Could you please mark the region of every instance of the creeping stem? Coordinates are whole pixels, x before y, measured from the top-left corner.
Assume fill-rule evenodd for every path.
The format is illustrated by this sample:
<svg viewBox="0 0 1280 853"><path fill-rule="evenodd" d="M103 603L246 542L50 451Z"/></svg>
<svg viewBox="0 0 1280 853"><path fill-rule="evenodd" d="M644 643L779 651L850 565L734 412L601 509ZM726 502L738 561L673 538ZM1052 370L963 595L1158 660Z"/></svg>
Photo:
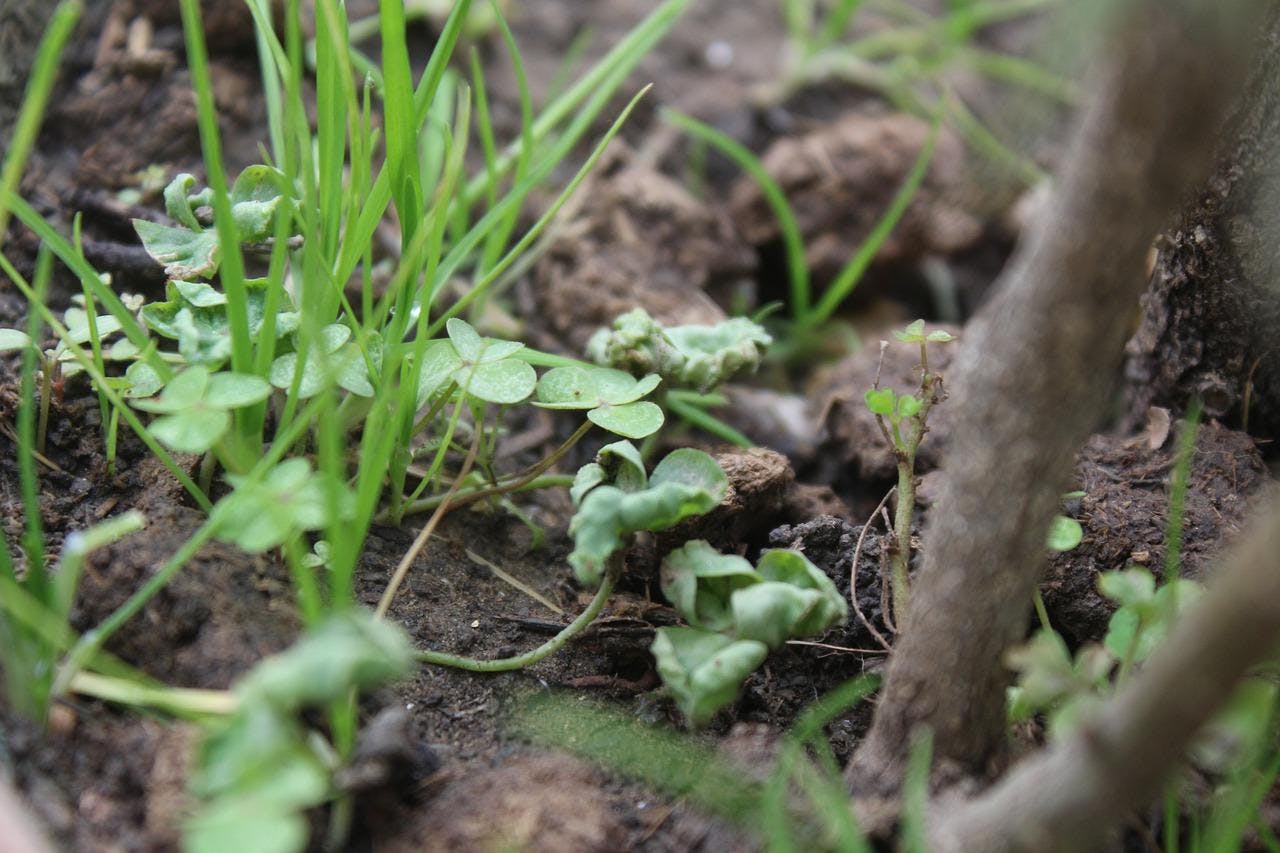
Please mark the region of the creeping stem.
<svg viewBox="0 0 1280 853"><path fill-rule="evenodd" d="M615 565L608 571L595 595L585 610L558 634L539 647L517 656L493 660L481 660L432 651L416 651L416 659L424 663L448 666L475 672L502 672L520 669L538 662L559 650L570 640L588 627L599 614L612 591L617 570Z"/></svg>

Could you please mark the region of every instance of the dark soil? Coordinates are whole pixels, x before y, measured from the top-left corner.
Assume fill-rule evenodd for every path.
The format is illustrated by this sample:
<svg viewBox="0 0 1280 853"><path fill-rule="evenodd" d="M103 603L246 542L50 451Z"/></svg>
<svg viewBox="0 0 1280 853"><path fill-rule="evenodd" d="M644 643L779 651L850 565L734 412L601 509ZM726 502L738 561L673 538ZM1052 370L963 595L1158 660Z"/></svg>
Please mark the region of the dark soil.
<svg viewBox="0 0 1280 853"><path fill-rule="evenodd" d="M863 349L822 369L771 370L729 391L725 419L771 450L730 451L693 431L681 437L716 453L733 486L723 507L631 550L626 579L596 624L559 653L520 673L485 675L429 666L365 702L361 749L340 778L360 793L351 850L740 850L753 843L732 827L611 772L521 742L504 728L514 704L531 691L600 698L633 718L678 726L678 713L662 695L648 648L655 628L678 621L657 590L657 565L665 551L694 536L753 559L765 547L799 548L859 605L847 625L773 654L704 736L749 775L767 773L779 736L807 704L848 679L880 668L893 633L885 621L880 580L884 523L867 517L894 481L893 460L861 397L875 380L883 329L917 315L960 321L946 306L972 309L1006 257L1011 237L1002 211L968 185L973 154L945 135L930 177L842 321L863 330ZM714 322L744 298L753 307L786 294L777 234L755 191L713 157L703 183L689 182L679 138L655 118L657 104L694 112L765 155L797 206L820 289L887 205L924 141L924 126L853 87L819 87L778 103L762 97L784 46L774 0L699 2L634 77L657 85L603 168L592 177L545 254L512 292L513 311L533 346L577 354L591 331L638 304L666 322ZM200 151L176 8L171 2L104 1L90 36L73 51L24 188L41 210L63 224L83 210L87 255L123 291L156 293L164 278L132 236L130 217L163 218L154 192L132 207L115 196L150 165L200 174ZM59 846L75 850L175 850L195 729L93 701L60 703L44 732L0 708L0 759ZM565 563L571 505L563 491L522 495L519 505L546 531L545 547L510 513L476 505L449 515L413 567L390 612L421 647L484 658L507 656L544 643L586 605ZM145 582L198 526L202 516L139 442L123 430L114 470L103 453L97 398L75 379L52 402L48 448L40 468L42 513L55 558L64 535L127 508L145 512L149 527L90 560L73 617L76 630L89 630ZM175 686L222 688L293 639L299 625L287 572L277 560L212 543L111 641L111 653ZM1132 436L1096 436L1081 455L1078 478L1085 496L1068 508L1086 529L1080 548L1052 558L1043 591L1053 621L1074 644L1098 637L1110 612L1095 588L1096 574L1132 563L1161 568L1173 438L1165 429ZM1252 439L1211 422L1201 428L1188 501L1182 573L1204 578L1222 541L1237 530L1251 496L1272 481ZM574 37L590 27L589 56L598 56L654 5L646 0L603 3L521 0L513 23L536 95L546 90ZM205 3L226 155L232 169L253 162L264 131L251 29L240 4ZM413 518L402 528L374 526L358 569L357 595L373 606L422 522ZM508 441L531 459L554 446L572 427L541 412L514 423ZM504 50L483 46L496 124L509 129L516 114L514 88ZM11 538L22 526L17 469L8 434L0 434L0 521ZM865 702L828 726L833 750L843 762L870 721ZM880 382L903 391L917 383L913 351L890 345ZM948 440L946 403L935 412L919 463L921 475L936 470ZM13 423L18 360L0 356L0 427ZM26 306L0 277L0 327L22 323ZM35 242L15 225L7 245L22 272L32 268ZM948 267L963 299L941 300L927 281L938 264ZM555 605L550 607L497 576L485 563L495 564ZM76 283L59 278L52 301L64 308ZM421 27L412 35L424 56L433 34ZM586 446L562 465L569 471L591 455ZM948 354L943 346L930 361L945 374ZM931 478L926 475L919 497L928 506Z"/></svg>

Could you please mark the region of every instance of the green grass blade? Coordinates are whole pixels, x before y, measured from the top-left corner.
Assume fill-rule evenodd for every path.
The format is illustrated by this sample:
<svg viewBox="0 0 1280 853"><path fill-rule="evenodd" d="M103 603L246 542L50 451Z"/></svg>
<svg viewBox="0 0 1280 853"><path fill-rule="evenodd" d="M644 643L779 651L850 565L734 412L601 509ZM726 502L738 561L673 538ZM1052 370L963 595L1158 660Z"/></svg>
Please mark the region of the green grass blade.
<svg viewBox="0 0 1280 853"><path fill-rule="evenodd" d="M63 51L81 14L82 4L68 0L59 4L53 13L39 47L31 70L22 104L0 172L0 248L4 243L10 212L6 199L17 193L27 159L36 139L51 90L56 80L58 65Z"/></svg>
<svg viewBox="0 0 1280 853"><path fill-rule="evenodd" d="M939 124L936 120L908 175L894 197L889 207L850 260L825 292L809 318L809 324L798 324L802 333L827 321L839 306L854 289L884 243L902 218L926 176L934 154L939 132Z"/></svg>
<svg viewBox="0 0 1280 853"><path fill-rule="evenodd" d="M665 108L662 113L664 119L715 148L730 159L752 178L776 218L784 248L789 277L792 315L798 326L814 325L809 319L811 298L809 274L805 257L805 248L799 225L782 189L767 171L760 159L744 146L719 130L690 116Z"/></svg>
<svg viewBox="0 0 1280 853"><path fill-rule="evenodd" d="M384 123L387 164L391 189L405 244L415 231L421 215L422 199L420 194L421 182L417 152L418 123L415 119L412 78L405 33L405 13L403 0L380 0L380 28L382 44L382 71L384 87Z"/></svg>
<svg viewBox="0 0 1280 853"><path fill-rule="evenodd" d="M249 373L253 369L252 346L244 281L244 266L237 227L232 217L228 183L223 163L216 105L214 99L199 0L180 0L188 64L196 97L197 121L209 187L213 190L212 206L220 247L219 279L227 299L227 310L232 348L232 366L238 372Z"/></svg>

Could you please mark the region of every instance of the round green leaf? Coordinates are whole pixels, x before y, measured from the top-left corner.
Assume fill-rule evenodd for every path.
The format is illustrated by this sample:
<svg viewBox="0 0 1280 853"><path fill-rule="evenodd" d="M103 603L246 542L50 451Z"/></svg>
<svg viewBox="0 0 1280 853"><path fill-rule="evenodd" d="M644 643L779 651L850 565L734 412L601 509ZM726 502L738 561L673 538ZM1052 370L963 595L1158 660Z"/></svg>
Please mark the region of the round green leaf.
<svg viewBox="0 0 1280 853"><path fill-rule="evenodd" d="M733 640L720 634L682 627L664 627L657 630L651 649L659 674L690 723L695 727L705 725L718 710L733 701L742 683L768 655L768 649L764 644L749 640Z"/></svg>
<svg viewBox="0 0 1280 853"><path fill-rule="evenodd" d="M908 394L898 398L897 405L899 418L908 418L918 414L922 407L922 401L914 395Z"/></svg>
<svg viewBox="0 0 1280 853"><path fill-rule="evenodd" d="M606 472L610 481L625 492L636 492L646 487L648 479L643 459L638 449L629 441L624 440L611 443L602 447L597 454L597 460Z"/></svg>
<svg viewBox="0 0 1280 853"><path fill-rule="evenodd" d="M145 398L156 394L163 386L163 382L157 372L146 362L138 361L133 363L126 369L125 376L129 383L123 395L128 398Z"/></svg>
<svg viewBox="0 0 1280 853"><path fill-rule="evenodd" d="M205 403L212 408L221 409L233 409L245 407L262 401L270 394L271 386L267 381L257 376L225 372L213 375L210 379L204 397Z"/></svg>
<svg viewBox="0 0 1280 853"><path fill-rule="evenodd" d="M730 598L737 590L760 583L761 579L747 560L736 555L720 553L703 540L694 540L668 554L661 563L661 586L663 593L681 615L690 625L713 631L727 630L733 623L733 615L730 609Z"/></svg>
<svg viewBox="0 0 1280 853"><path fill-rule="evenodd" d="M436 341L426 345L423 355L419 378L417 406L420 407L424 405L450 381L452 376L461 366L461 361L451 343L447 341Z"/></svg>
<svg viewBox="0 0 1280 853"><path fill-rule="evenodd" d="M149 426L150 431L162 443L174 450L187 453L204 453L211 449L229 429L232 419L228 411L194 408L158 418Z"/></svg>
<svg viewBox="0 0 1280 853"><path fill-rule="evenodd" d="M640 401L621 405L608 405L593 409L587 413L587 418L598 426L616 434L632 439L643 439L661 428L664 422L664 416L660 407L648 401Z"/></svg>
<svg viewBox="0 0 1280 853"><path fill-rule="evenodd" d="M865 392L864 399L867 408L874 414L888 417L894 414L894 395L892 389L884 388L882 389L870 389Z"/></svg>
<svg viewBox="0 0 1280 853"><path fill-rule="evenodd" d="M459 357L465 361L474 362L480 359L484 345L484 340L470 324L457 318L450 318L446 323L447 334Z"/></svg>
<svg viewBox="0 0 1280 853"><path fill-rule="evenodd" d="M546 372L538 381L536 389L537 397L536 404L545 408L562 409L590 409L599 405L598 390L591 377L591 371L577 366L556 367Z"/></svg>
<svg viewBox="0 0 1280 853"><path fill-rule="evenodd" d="M702 490L712 497L717 505L728 492L728 478L714 458L704 452L691 448L680 448L667 455L654 469L650 477L650 486L656 486L669 482L685 484Z"/></svg>
<svg viewBox="0 0 1280 853"><path fill-rule="evenodd" d="M789 584L771 581L766 581L733 592L731 599L732 624L737 638L760 641L772 649L778 649L789 637L801 633L795 629L810 613L821 605L821 594L813 590L799 589Z"/></svg>
<svg viewBox="0 0 1280 853"><path fill-rule="evenodd" d="M1054 551L1061 552L1070 551L1079 545L1083 537L1083 528L1077 520L1061 515L1056 515L1052 521L1047 540L1048 548Z"/></svg>
<svg viewBox="0 0 1280 853"><path fill-rule="evenodd" d="M900 342L917 343L924 340L924 322L921 318L910 323L903 331L894 331L893 334Z"/></svg>
<svg viewBox="0 0 1280 853"><path fill-rule="evenodd" d="M472 396L496 404L508 405L521 402L534 392L537 382L537 376L533 367L517 359L505 359L500 361L481 363L473 368L464 366L455 371L454 380Z"/></svg>
<svg viewBox="0 0 1280 853"><path fill-rule="evenodd" d="M210 379L207 368L198 365L189 367L171 379L160 398L152 400L141 400L134 404L138 409L160 413L175 413L190 409L198 404L203 397Z"/></svg>

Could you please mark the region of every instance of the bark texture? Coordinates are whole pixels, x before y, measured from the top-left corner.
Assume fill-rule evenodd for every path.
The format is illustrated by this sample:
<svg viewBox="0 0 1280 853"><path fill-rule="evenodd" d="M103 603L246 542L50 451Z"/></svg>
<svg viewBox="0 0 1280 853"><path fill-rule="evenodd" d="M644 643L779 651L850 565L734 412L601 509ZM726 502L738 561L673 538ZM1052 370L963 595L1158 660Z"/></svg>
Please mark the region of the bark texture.
<svg viewBox="0 0 1280 853"><path fill-rule="evenodd" d="M1097 849L1107 833L1130 811L1156 798L1162 781L1177 763L1198 729L1221 707L1247 669L1271 655L1280 636L1280 507L1273 503L1260 518L1203 599L1180 622L1139 674L1077 734L1017 766L996 786L976 800L945 813L934 826L932 849L945 852L981 850L990 853Z"/></svg>
<svg viewBox="0 0 1280 853"><path fill-rule="evenodd" d="M1141 424L1149 405L1162 405L1179 414L1193 396L1203 399L1207 415L1241 423L1246 395L1251 398L1249 430L1256 435L1274 437L1280 434L1280 350L1275 331L1280 325L1280 86L1280 7L1270 3L1259 60L1221 138L1212 175L1161 241L1159 257L1143 307L1142 322L1131 344L1128 372L1131 418Z"/></svg>
<svg viewBox="0 0 1280 853"><path fill-rule="evenodd" d="M1207 175L1219 121L1243 77L1242 18L1230 4L1144 0L1130 4L1116 33L1111 62L1098 81L1057 184L1055 196L997 284L997 295L967 331L953 367L953 437L944 462L945 482L924 540L922 564L905 627L897 641L871 731L850 765L849 780L857 796L896 797L912 729L926 723L934 732L937 782L995 775L1005 739L1004 695L1008 674L1001 658L1025 634L1032 595L1045 566L1045 534L1065 486L1074 454L1100 422L1119 378L1124 344L1145 283L1145 261L1152 240L1185 195Z"/></svg>

